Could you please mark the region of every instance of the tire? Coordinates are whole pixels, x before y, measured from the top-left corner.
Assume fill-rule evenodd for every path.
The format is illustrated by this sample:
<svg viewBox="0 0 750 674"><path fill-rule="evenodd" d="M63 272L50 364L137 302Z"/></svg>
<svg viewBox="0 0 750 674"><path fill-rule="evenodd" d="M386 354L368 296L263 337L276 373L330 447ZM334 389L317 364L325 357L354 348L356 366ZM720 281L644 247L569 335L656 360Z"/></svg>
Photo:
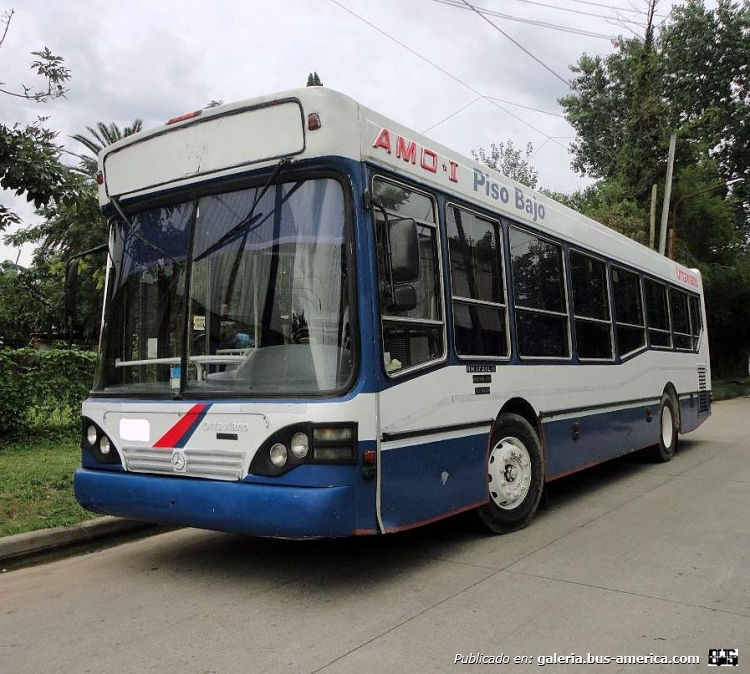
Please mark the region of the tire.
<svg viewBox="0 0 750 674"><path fill-rule="evenodd" d="M678 446L679 418L677 407L674 397L665 392L662 397L658 413L659 435L658 444L651 448L651 456L656 462L665 463L671 460Z"/></svg>
<svg viewBox="0 0 750 674"><path fill-rule="evenodd" d="M538 435L529 422L518 414L502 414L492 431L487 461L489 501L476 511L482 527L494 534L505 534L521 529L528 523L536 511L541 498L544 484L544 459Z"/></svg>

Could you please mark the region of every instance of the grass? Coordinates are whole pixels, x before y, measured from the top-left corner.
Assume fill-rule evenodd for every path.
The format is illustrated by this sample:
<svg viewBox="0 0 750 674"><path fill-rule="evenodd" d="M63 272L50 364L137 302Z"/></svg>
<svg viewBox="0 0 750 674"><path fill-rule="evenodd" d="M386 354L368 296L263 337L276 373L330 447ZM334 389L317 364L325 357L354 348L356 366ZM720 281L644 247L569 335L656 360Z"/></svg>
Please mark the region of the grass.
<svg viewBox="0 0 750 674"><path fill-rule="evenodd" d="M713 401L719 401L744 396L750 396L750 376L726 380L714 380L712 383Z"/></svg>
<svg viewBox="0 0 750 674"><path fill-rule="evenodd" d="M80 449L76 431L51 434L36 434L0 447L0 537L46 528L71 525L96 516L79 507L73 495L72 474L80 464Z"/></svg>

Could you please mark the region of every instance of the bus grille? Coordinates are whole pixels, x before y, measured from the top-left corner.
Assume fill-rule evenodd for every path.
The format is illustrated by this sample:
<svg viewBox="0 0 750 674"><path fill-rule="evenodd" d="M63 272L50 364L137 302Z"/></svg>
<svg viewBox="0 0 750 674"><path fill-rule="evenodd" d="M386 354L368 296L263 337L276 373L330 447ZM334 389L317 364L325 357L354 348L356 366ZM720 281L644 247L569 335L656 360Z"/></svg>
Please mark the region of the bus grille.
<svg viewBox="0 0 750 674"><path fill-rule="evenodd" d="M705 365L697 365L698 381L698 414L704 414L709 411L710 401L710 394L707 390L707 374Z"/></svg>
<svg viewBox="0 0 750 674"><path fill-rule="evenodd" d="M138 446L123 446L126 470L134 472L164 474L179 476L196 477L229 481L236 481L241 479L245 462L245 452L239 451L190 449L178 450L185 457L184 469L179 469L175 467L173 460L174 451L167 449L160 449Z"/></svg>

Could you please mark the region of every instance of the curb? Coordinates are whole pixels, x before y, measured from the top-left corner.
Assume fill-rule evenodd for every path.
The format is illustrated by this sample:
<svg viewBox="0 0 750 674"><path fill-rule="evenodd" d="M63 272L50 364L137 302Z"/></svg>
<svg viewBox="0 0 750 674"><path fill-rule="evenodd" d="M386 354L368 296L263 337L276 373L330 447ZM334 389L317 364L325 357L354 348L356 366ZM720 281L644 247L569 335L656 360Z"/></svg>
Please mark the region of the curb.
<svg viewBox="0 0 750 674"><path fill-rule="evenodd" d="M155 526L154 524L141 522L110 516L105 516L80 523L72 526L38 530L0 538L0 562L19 558L65 547L88 542L96 539L123 534L136 530Z"/></svg>

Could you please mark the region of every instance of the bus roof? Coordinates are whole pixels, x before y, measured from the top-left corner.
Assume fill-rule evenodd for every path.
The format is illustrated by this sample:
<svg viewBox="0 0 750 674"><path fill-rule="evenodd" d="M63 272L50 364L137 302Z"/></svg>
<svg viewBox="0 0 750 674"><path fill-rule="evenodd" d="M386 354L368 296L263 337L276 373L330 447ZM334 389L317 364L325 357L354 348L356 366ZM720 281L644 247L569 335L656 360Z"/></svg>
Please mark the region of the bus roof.
<svg viewBox="0 0 750 674"><path fill-rule="evenodd" d="M491 169L453 151L327 87L307 87L198 111L171 120L167 124L127 137L103 149L99 158L101 206L105 206L112 197L128 199L215 178L235 175L276 163L283 158L298 159L337 156L379 165L426 186L438 188L451 197L556 236L589 250L637 267L700 293L702 285L699 271L686 268L636 242Z"/></svg>

